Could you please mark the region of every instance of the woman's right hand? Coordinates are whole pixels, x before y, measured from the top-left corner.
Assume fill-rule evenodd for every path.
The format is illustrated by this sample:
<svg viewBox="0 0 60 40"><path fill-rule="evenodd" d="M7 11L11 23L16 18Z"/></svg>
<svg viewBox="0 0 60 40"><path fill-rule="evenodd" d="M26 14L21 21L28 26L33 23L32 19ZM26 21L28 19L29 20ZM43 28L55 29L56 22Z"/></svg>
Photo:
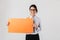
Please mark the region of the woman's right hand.
<svg viewBox="0 0 60 40"><path fill-rule="evenodd" d="M37 28L39 27L35 24L33 24L33 27Z"/></svg>
<svg viewBox="0 0 60 40"><path fill-rule="evenodd" d="M9 26L10 22L8 22L7 26Z"/></svg>

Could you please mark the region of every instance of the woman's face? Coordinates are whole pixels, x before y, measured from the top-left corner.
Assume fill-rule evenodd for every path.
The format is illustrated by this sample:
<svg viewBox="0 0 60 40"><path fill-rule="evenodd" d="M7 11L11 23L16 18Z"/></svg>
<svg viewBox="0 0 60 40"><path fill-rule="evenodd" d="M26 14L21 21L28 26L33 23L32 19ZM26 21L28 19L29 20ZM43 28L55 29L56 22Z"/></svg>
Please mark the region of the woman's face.
<svg viewBox="0 0 60 40"><path fill-rule="evenodd" d="M30 10L30 14L31 16L35 16L36 12L36 9L33 7L31 7Z"/></svg>

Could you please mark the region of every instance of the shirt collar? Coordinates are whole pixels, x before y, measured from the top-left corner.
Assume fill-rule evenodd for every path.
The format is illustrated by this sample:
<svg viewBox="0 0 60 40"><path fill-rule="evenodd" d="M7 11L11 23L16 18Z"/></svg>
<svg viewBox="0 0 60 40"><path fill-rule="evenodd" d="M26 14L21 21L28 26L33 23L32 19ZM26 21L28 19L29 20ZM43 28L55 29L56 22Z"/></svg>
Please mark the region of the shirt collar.
<svg viewBox="0 0 60 40"><path fill-rule="evenodd" d="M30 19L31 18L35 18L36 15L33 17L30 15Z"/></svg>

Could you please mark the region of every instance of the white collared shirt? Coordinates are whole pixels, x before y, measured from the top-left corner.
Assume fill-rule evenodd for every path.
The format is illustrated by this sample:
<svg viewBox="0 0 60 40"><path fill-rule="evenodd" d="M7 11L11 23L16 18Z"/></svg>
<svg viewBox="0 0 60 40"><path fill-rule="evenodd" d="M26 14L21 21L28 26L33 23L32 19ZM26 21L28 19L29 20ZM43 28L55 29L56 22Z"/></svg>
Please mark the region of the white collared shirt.
<svg viewBox="0 0 60 40"><path fill-rule="evenodd" d="M36 22L34 23L38 26L37 31L35 28L35 32L29 34L36 34L40 32L41 30L40 21L39 17L35 16L34 17L30 16L28 17L31 18Z"/></svg>

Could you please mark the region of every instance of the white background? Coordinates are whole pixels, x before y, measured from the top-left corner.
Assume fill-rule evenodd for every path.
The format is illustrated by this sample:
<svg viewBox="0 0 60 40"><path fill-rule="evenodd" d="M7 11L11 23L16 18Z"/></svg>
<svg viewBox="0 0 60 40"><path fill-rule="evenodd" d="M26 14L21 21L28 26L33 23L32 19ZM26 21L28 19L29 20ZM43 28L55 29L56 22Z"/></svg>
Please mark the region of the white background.
<svg viewBox="0 0 60 40"><path fill-rule="evenodd" d="M38 8L38 14L36 14L40 17L42 30L41 29L40 36L41 40L60 40L60 30L59 32L60 28L60 0L0 0L0 40L25 40L25 34L17 33L19 34L15 33L8 33L8 29L7 24L8 18L14 18L27 17L29 14L29 6L32 4L36 4Z"/></svg>

